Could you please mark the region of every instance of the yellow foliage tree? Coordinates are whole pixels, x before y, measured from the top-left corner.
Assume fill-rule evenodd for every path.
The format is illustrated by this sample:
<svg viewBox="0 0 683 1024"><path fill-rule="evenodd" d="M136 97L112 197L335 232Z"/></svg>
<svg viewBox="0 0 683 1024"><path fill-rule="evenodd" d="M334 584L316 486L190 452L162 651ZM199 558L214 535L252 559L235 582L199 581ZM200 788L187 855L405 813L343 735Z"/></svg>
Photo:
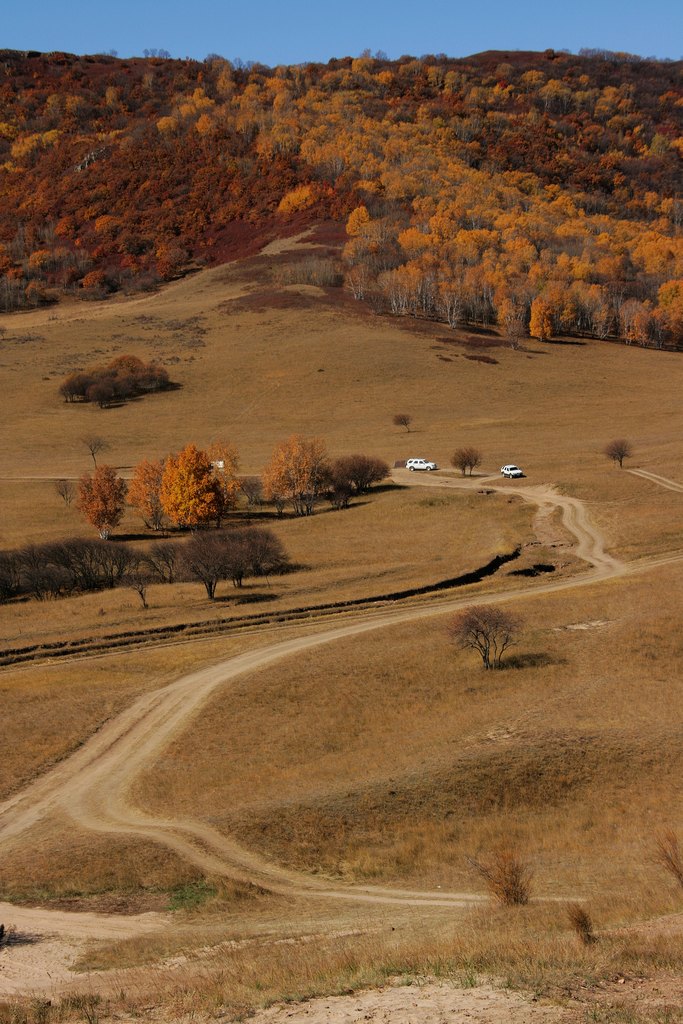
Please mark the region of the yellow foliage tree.
<svg viewBox="0 0 683 1024"><path fill-rule="evenodd" d="M370 214L365 206L361 205L353 210L347 219L346 228L347 235L350 237L355 237L363 233L364 228L371 222Z"/></svg>
<svg viewBox="0 0 683 1024"><path fill-rule="evenodd" d="M163 460L152 461L143 459L135 468L128 490L128 503L139 512L148 529L159 530L163 523L164 512L161 501L160 492L164 469Z"/></svg>
<svg viewBox="0 0 683 1024"><path fill-rule="evenodd" d="M165 463L159 493L161 505L164 512L177 527L194 529L219 518L222 510L220 490L215 479L209 456L193 444L188 444L182 451L168 457Z"/></svg>
<svg viewBox="0 0 683 1024"><path fill-rule="evenodd" d="M537 297L531 304L531 311L529 329L530 336L536 337L540 340L545 340L551 337L553 330L552 311L548 302L541 297Z"/></svg>
<svg viewBox="0 0 683 1024"><path fill-rule="evenodd" d="M329 477L326 448L324 442L318 438L306 438L295 434L278 445L274 450L270 461L264 471L263 478L264 495L266 499L277 504L289 499L296 515L303 516L312 514L314 507L326 485Z"/></svg>
<svg viewBox="0 0 683 1024"><path fill-rule="evenodd" d="M282 214L286 215L310 208L315 203L316 199L312 185L301 185L285 194L278 205L278 212Z"/></svg>

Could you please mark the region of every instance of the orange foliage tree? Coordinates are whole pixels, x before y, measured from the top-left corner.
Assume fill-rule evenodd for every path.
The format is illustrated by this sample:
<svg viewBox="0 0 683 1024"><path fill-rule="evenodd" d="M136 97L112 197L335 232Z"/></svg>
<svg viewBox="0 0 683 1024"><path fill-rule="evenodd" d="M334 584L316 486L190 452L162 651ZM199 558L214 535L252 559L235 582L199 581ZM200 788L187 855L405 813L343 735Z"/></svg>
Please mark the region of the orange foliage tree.
<svg viewBox="0 0 683 1024"><path fill-rule="evenodd" d="M235 446L226 441L218 440L211 444L207 453L210 460L216 485L220 494L220 513L222 514L235 507L241 488L241 483L237 476L239 468L239 457Z"/></svg>
<svg viewBox="0 0 683 1024"><path fill-rule="evenodd" d="M221 490L215 478L210 459L206 452L201 450L195 444L188 444L182 451L167 458L164 465L159 494L162 510L177 527L194 529L215 520L219 520L222 513L222 501Z"/></svg>
<svg viewBox="0 0 683 1024"><path fill-rule="evenodd" d="M303 516L312 514L317 503L329 480L329 469L324 441L318 438L306 438L295 434L276 446L270 460L263 473L263 486L266 499L276 503L284 499L290 501L296 515Z"/></svg>
<svg viewBox="0 0 683 1024"><path fill-rule="evenodd" d="M128 490L128 504L137 510L148 528L157 531L162 528L164 515L160 494L164 468L163 460L152 461L143 459L135 468Z"/></svg>
<svg viewBox="0 0 683 1024"><path fill-rule="evenodd" d="M552 315L550 306L542 297L538 297L531 303L531 311L529 329L530 336L536 337L540 340L545 340L552 336L553 328Z"/></svg>
<svg viewBox="0 0 683 1024"><path fill-rule="evenodd" d="M101 465L96 468L92 475L85 473L79 480L77 506L87 519L98 531L102 539L108 539L112 531L120 522L123 515L125 498L127 489L125 481L118 477L114 468L107 465Z"/></svg>

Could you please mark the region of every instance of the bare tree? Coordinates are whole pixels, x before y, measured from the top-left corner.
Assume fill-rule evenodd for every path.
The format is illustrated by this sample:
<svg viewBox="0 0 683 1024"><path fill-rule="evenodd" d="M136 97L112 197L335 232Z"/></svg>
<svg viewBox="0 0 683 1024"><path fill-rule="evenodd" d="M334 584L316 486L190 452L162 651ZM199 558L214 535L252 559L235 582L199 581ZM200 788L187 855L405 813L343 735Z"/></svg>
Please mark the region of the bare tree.
<svg viewBox="0 0 683 1024"><path fill-rule="evenodd" d="M410 426L412 422L412 415L405 413L398 413L393 416L393 424L396 426L400 426L405 428L407 432L410 432Z"/></svg>
<svg viewBox="0 0 683 1024"><path fill-rule="evenodd" d="M130 589L134 591L140 599L143 609L148 609L147 594L148 587L151 581L148 573L138 567L124 574L123 580L124 584Z"/></svg>
<svg viewBox="0 0 683 1024"><path fill-rule="evenodd" d="M89 452L95 466L97 466L96 456L101 452L108 450L109 446L107 442L101 437L97 435L86 435L81 438L83 443Z"/></svg>
<svg viewBox="0 0 683 1024"><path fill-rule="evenodd" d="M461 470L463 477L467 469L471 477L473 469L479 466L482 461L482 456L479 450L470 446L457 449L454 453L451 459L451 465Z"/></svg>
<svg viewBox="0 0 683 1024"><path fill-rule="evenodd" d="M623 460L633 455L633 449L631 444L627 439L616 439L608 443L604 449L604 454L610 459L619 464L620 468L623 468Z"/></svg>
<svg viewBox="0 0 683 1024"><path fill-rule="evenodd" d="M179 556L179 546L170 541L166 542L161 541L151 545L145 557L145 561L154 575L163 583L171 584L175 580Z"/></svg>
<svg viewBox="0 0 683 1024"><path fill-rule="evenodd" d="M189 576L203 583L209 600L214 600L217 586L220 581L226 578L228 568L225 544L223 535L216 533L206 533L196 532L184 546L182 554L182 561L186 571Z"/></svg>
<svg viewBox="0 0 683 1024"><path fill-rule="evenodd" d="M263 486L260 476L247 476L240 479L240 488L247 500L247 506L249 510L260 507L263 502Z"/></svg>
<svg viewBox="0 0 683 1024"><path fill-rule="evenodd" d="M480 654L485 670L501 668L503 653L515 642L515 635L519 627L517 620L501 609L495 606L481 605L468 608L455 616L449 627L449 634L453 642L462 648L472 648Z"/></svg>
<svg viewBox="0 0 683 1024"><path fill-rule="evenodd" d="M389 467L387 463L378 458L360 454L353 454L336 458L331 465L331 481L333 486L342 490L346 489L351 494L364 494L368 492L373 483L377 483L389 476Z"/></svg>
<svg viewBox="0 0 683 1024"><path fill-rule="evenodd" d="M67 507L71 505L76 493L75 487L72 481L65 479L60 479L55 482L55 490L58 496L61 497Z"/></svg>

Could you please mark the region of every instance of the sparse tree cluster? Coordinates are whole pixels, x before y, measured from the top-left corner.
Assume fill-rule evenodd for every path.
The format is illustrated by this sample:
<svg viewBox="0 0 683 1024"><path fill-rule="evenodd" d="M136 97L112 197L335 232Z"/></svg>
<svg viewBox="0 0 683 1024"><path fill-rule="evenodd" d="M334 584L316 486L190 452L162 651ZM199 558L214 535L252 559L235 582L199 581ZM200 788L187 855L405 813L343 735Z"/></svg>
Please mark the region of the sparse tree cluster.
<svg viewBox="0 0 683 1024"><path fill-rule="evenodd" d="M105 366L72 373L60 385L59 392L67 403L82 402L94 403L103 408L148 393L167 389L170 385L168 372L162 367L154 363L146 364L135 355L120 355Z"/></svg>
<svg viewBox="0 0 683 1024"><path fill-rule="evenodd" d="M463 477L468 470L470 477L474 469L480 465L482 461L482 455L480 451L472 446L466 446L457 449L451 458L451 465L460 470Z"/></svg>
<svg viewBox="0 0 683 1024"><path fill-rule="evenodd" d="M253 527L248 529L223 532L204 532L194 534L182 548L182 562L189 577L199 580L205 586L207 597L214 600L218 583L224 580L231 581L234 587L242 587L245 577L266 576L283 571L289 563L281 542L271 530Z"/></svg>

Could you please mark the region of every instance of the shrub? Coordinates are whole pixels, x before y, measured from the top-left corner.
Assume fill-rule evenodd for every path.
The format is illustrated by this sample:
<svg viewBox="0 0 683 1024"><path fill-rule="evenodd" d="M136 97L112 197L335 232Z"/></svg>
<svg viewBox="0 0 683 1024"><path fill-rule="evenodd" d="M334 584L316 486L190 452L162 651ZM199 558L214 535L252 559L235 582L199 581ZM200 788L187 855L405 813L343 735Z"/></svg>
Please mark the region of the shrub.
<svg viewBox="0 0 683 1024"><path fill-rule="evenodd" d="M504 906L527 905L530 896L533 872L529 864L524 861L512 847L504 846L494 852L488 861L482 861L476 858L468 858L470 865L484 881L491 895Z"/></svg>
<svg viewBox="0 0 683 1024"><path fill-rule="evenodd" d="M666 830L656 836L655 856L656 860L676 881L679 885L683 886L683 857L677 835L671 830Z"/></svg>
<svg viewBox="0 0 683 1024"><path fill-rule="evenodd" d="M584 907L577 903L573 903L566 906L566 911L569 922L580 942L584 945L589 945L597 941L596 937L594 933L592 920L589 914Z"/></svg>

